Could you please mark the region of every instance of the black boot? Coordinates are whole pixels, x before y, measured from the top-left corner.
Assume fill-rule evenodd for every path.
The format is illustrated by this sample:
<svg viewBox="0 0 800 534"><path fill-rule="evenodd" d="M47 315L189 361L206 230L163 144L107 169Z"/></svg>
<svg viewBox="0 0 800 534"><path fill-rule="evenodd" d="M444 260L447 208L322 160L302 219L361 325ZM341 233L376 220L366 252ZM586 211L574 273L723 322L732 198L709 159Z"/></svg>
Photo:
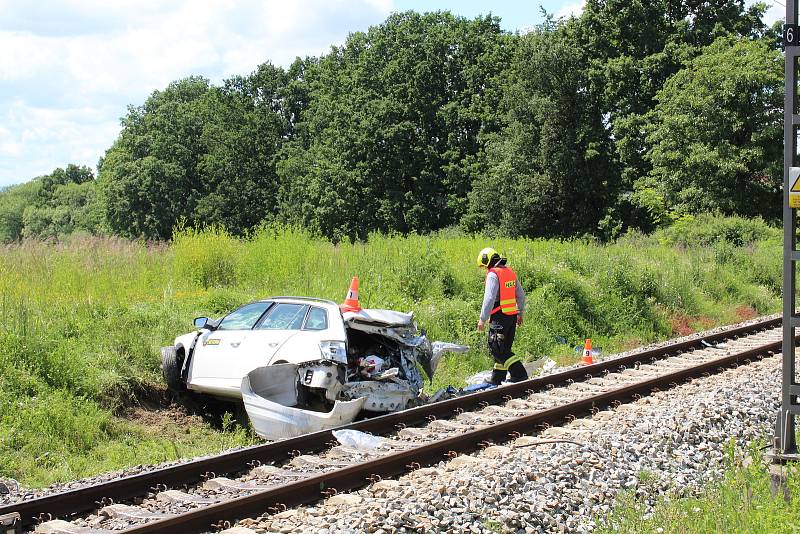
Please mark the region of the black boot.
<svg viewBox="0 0 800 534"><path fill-rule="evenodd" d="M508 371L493 369L492 374L490 382L496 385L501 385L506 376L507 372Z"/></svg>
<svg viewBox="0 0 800 534"><path fill-rule="evenodd" d="M528 379L528 375L526 370L521 362L515 362L510 366L508 371L510 375L510 381L516 383Z"/></svg>

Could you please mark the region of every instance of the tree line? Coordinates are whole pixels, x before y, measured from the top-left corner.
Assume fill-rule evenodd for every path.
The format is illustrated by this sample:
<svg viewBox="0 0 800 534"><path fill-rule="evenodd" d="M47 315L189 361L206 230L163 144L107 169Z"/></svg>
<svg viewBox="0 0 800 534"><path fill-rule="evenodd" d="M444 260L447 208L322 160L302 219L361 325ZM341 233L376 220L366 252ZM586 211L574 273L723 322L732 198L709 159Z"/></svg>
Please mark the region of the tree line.
<svg viewBox="0 0 800 534"><path fill-rule="evenodd" d="M781 206L783 67L778 28L763 24L764 3L746 6L744 0L588 0L581 16L557 20L548 14L543 23L525 34L503 32L498 17L461 18L446 12L393 14L380 25L350 35L344 44L319 57L299 58L286 69L265 62L249 75L234 76L217 86L198 76L181 79L154 93L140 106L129 106L119 135L98 164L96 178L91 169L73 165L0 192L0 240L11 241L26 237L56 237L76 230L138 238L169 239L176 225L218 225L239 236L263 223L299 224L333 240L366 238L370 232L426 233L453 226L490 235L567 237L587 234L610 240L631 227L647 231L686 215L707 212L778 218Z"/></svg>

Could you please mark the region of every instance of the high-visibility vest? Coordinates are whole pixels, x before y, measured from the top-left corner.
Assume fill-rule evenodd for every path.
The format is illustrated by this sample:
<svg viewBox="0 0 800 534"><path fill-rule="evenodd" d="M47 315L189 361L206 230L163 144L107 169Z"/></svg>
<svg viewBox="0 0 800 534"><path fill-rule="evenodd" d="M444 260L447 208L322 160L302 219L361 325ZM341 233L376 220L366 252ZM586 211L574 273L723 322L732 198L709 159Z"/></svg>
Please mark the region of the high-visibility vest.
<svg viewBox="0 0 800 534"><path fill-rule="evenodd" d="M519 314L519 310L517 306L516 295L517 276L510 267L495 267L488 270L487 277L489 273L493 273L498 277L499 285L499 291L498 298L495 302L495 306L490 313L493 314L499 311L506 315L515 315Z"/></svg>

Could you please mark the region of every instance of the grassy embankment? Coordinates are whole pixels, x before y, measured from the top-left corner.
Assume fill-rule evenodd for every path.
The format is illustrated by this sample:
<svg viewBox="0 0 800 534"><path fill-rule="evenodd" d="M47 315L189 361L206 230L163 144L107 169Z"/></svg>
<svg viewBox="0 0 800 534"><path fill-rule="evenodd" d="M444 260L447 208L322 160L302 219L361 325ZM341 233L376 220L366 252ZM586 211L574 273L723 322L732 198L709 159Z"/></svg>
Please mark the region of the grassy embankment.
<svg viewBox="0 0 800 534"><path fill-rule="evenodd" d="M758 534L797 533L800 529L800 516L797 512L797 500L800 496L800 480L796 467L788 470L787 492L790 497L788 502L782 495L772 496L770 476L761 461L763 452L754 447L748 454L750 462L743 462L730 450L728 456L728 469L724 479L715 483L699 498L659 498L654 507L649 508L631 493L621 495L611 516L598 530L599 534L637 534L647 532L655 532L661 534L715 534L720 532ZM645 476L642 484L647 485Z"/></svg>
<svg viewBox="0 0 800 534"><path fill-rule="evenodd" d="M433 237L372 237L367 243L334 245L293 230L265 230L241 241L217 231L179 233L172 244L151 246L115 239L74 237L59 245L30 242L3 248L0 254L0 476L11 476L33 487L139 463L157 462L245 443L250 439L242 431L219 432L203 424L176 425L162 419L120 417L147 392L161 388L157 348L190 329L196 315L219 316L240 303L274 294L300 294L342 300L351 276L360 275L362 305L413 311L432 339L455 341L474 347L468 355L448 355L431 389L448 384L461 385L465 376L490 366L484 338L474 330L482 288L480 274L473 262L476 253L489 242L507 254L528 291L528 314L515 346L528 360L550 354L563 364L576 359L572 347L589 335L607 353L680 334L779 310L781 234L758 221L710 219L684 222L651 236L630 236L608 246L579 241L484 239L443 234ZM555 342L556 335L568 339L569 346Z"/></svg>

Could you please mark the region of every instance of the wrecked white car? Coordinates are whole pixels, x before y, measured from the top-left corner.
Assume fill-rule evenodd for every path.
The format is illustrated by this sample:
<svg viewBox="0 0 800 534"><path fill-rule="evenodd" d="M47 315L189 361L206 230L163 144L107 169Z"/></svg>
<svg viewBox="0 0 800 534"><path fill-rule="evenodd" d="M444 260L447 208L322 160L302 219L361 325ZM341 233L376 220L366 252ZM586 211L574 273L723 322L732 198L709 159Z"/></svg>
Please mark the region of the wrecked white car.
<svg viewBox="0 0 800 534"><path fill-rule="evenodd" d="M362 412L382 413L400 410L422 402L423 379L419 368L431 379L442 355L447 351L464 352L468 347L442 342L431 343L417 327L411 314L387 310L365 309L344 312L332 301L300 297L276 297L244 305L217 321L202 317L194 319L198 331L177 337L173 346L162 348L162 370L168 386L175 390L187 389L229 400L242 400L252 425L259 435L268 439L280 439L350 423Z"/></svg>

